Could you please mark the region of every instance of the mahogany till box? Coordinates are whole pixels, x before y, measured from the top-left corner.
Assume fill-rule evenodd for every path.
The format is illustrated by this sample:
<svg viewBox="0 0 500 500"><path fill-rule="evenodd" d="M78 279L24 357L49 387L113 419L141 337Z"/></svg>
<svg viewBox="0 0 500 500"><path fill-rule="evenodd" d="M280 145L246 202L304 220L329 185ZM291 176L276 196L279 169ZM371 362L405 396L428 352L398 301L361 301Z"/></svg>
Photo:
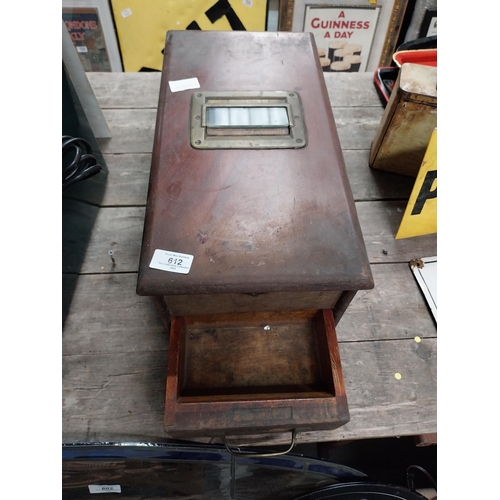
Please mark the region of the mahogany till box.
<svg viewBox="0 0 500 500"><path fill-rule="evenodd" d="M154 296L170 333L164 428L171 437L231 435L270 431L333 429L349 421L349 416L335 327L357 290L373 288L372 276L346 172L333 115L313 36L308 33L261 32L171 31L167 33L138 280L137 294ZM190 87L194 79L200 86L177 91L175 86Z"/></svg>

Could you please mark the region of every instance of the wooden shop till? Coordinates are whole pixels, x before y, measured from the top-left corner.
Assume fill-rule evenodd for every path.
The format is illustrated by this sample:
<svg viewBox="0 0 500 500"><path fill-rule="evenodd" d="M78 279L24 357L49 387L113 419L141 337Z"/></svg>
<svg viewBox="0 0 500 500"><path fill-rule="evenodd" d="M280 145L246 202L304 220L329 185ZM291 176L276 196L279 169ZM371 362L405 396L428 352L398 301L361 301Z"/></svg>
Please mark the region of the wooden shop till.
<svg viewBox="0 0 500 500"><path fill-rule="evenodd" d="M170 334L164 425L167 435L175 437L226 436L259 432L300 431L337 428L349 421L349 414L335 327L358 290L373 288L373 280L346 172L338 136L313 37L307 33L169 31L166 40L137 287L137 294L154 297Z"/></svg>

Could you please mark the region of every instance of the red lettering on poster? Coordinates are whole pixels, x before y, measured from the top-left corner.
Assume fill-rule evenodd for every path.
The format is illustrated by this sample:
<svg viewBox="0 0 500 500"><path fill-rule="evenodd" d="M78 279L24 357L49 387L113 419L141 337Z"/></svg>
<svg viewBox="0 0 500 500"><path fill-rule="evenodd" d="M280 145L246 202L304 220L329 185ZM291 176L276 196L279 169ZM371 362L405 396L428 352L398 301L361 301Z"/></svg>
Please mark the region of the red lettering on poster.
<svg viewBox="0 0 500 500"><path fill-rule="evenodd" d="M89 20L91 21L65 21L65 25L68 30L68 31L79 30L96 30L98 27L97 23L93 20Z"/></svg>
<svg viewBox="0 0 500 500"><path fill-rule="evenodd" d="M342 21L322 20L319 18L314 18L311 22L311 27L315 29L370 29L370 21Z"/></svg>
<svg viewBox="0 0 500 500"><path fill-rule="evenodd" d="M81 41L85 40L84 36L84 32L71 32L70 35L71 39L75 41Z"/></svg>

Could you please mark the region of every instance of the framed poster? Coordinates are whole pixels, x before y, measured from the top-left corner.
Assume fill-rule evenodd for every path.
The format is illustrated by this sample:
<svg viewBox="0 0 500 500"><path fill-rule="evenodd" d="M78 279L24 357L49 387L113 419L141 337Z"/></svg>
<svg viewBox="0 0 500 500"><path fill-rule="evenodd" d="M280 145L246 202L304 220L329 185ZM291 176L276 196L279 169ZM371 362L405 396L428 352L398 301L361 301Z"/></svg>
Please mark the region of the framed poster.
<svg viewBox="0 0 500 500"><path fill-rule="evenodd" d="M293 16L294 4L294 0L279 0L278 26L278 31L292 31Z"/></svg>
<svg viewBox="0 0 500 500"><path fill-rule="evenodd" d="M421 38L433 36L437 36L437 10L433 9L426 9L423 21L420 30L419 34L419 38Z"/></svg>
<svg viewBox="0 0 500 500"><path fill-rule="evenodd" d="M304 31L308 31L314 34L323 72L365 72L370 55L378 19L380 12L380 7L373 8L365 6L344 7L307 5L305 10Z"/></svg>
<svg viewBox="0 0 500 500"><path fill-rule="evenodd" d="M63 22L72 40L85 71L90 72L122 72L121 59L116 38L110 9L106 0L62 0L62 16Z"/></svg>
<svg viewBox="0 0 500 500"><path fill-rule="evenodd" d="M280 25L286 27L291 17L291 31L303 31L313 33L318 47L325 58L329 59L326 50L330 51L330 42L336 41L340 42L345 41L352 45L361 45L362 49L359 55L355 49L350 55L360 57L354 58L357 62L347 61L351 66L347 69L341 70L342 67L347 68L347 64L338 64L334 66L333 71L366 71L373 72L380 66L390 66L408 2L407 0L325 0L321 1L301 0L286 0L286 4L280 11ZM332 69L331 64L340 60L330 60L330 72ZM325 71L327 70L327 61L323 60ZM350 46L348 50L354 49Z"/></svg>

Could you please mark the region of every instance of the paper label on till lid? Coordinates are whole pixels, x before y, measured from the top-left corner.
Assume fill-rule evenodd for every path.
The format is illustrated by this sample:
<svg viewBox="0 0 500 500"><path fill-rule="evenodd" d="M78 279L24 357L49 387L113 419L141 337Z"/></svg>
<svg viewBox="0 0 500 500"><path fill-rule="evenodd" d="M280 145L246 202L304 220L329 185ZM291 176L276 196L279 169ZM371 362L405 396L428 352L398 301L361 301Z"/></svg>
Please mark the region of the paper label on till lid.
<svg viewBox="0 0 500 500"><path fill-rule="evenodd" d="M186 254L158 249L156 249L149 266L151 268L171 272L184 274L188 274L190 270L194 257L193 255Z"/></svg>
<svg viewBox="0 0 500 500"><path fill-rule="evenodd" d="M200 84L198 78L194 77L196 78L182 79L184 80L168 81L171 92L177 92L191 89L200 88Z"/></svg>

